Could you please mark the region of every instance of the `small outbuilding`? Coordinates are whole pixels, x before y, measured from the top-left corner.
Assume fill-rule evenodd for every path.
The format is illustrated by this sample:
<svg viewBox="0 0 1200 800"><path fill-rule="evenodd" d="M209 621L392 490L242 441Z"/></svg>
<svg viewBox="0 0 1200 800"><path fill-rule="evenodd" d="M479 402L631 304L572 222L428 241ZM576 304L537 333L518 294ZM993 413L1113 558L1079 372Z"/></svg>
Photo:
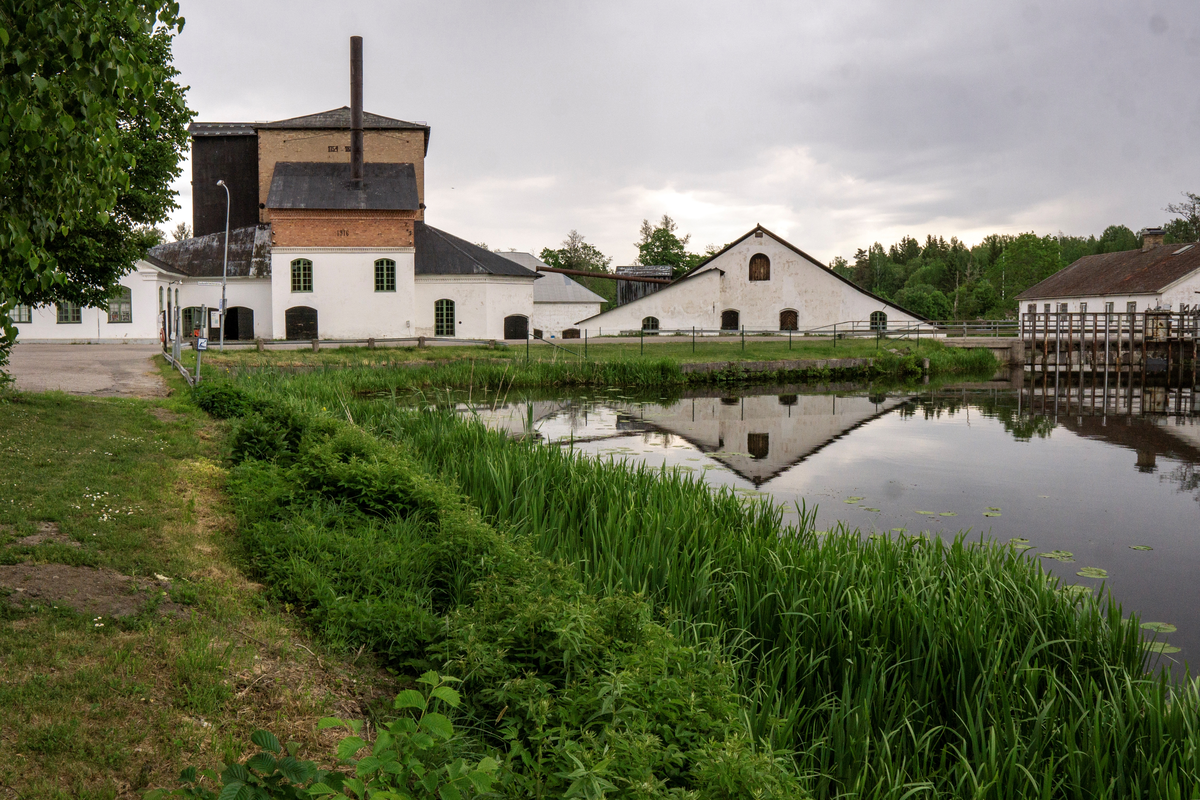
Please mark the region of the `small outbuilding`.
<svg viewBox="0 0 1200 800"><path fill-rule="evenodd" d="M549 272L539 272L540 276L533 286L533 303L532 334L540 330L542 338L578 338L580 334L578 321L599 314L605 299L564 274ZM497 253L530 271L536 271L549 266L531 253L514 251ZM506 338L524 338L520 336L510 337L506 330Z"/></svg>

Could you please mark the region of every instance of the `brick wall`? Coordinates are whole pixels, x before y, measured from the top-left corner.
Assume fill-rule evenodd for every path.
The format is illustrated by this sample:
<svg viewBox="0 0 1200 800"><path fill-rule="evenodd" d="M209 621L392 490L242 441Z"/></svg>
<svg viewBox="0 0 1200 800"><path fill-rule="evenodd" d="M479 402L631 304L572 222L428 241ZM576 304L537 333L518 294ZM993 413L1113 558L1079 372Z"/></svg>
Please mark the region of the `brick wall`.
<svg viewBox="0 0 1200 800"><path fill-rule="evenodd" d="M417 213L412 211L315 210L301 209L274 209L271 220L273 244L280 247L414 247L413 223Z"/></svg>
<svg viewBox="0 0 1200 800"><path fill-rule="evenodd" d="M275 164L280 161L350 163L350 130L315 130L289 129L285 130L258 130L259 203L266 203ZM423 170L424 150L424 133L419 130L365 130L364 135L364 161L384 163L413 163L419 202L424 202ZM280 212L267 209L259 209L261 222L272 221ZM419 212L418 218L423 219L423 213Z"/></svg>

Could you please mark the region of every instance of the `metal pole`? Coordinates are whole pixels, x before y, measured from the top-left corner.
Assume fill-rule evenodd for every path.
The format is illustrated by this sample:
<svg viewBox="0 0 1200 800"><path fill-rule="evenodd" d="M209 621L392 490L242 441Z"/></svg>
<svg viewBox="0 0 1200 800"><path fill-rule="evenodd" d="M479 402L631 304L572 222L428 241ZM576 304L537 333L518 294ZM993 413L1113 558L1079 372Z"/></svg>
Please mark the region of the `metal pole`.
<svg viewBox="0 0 1200 800"><path fill-rule="evenodd" d="M837 348L836 347L837 339L837 326L836 322L833 326L833 347Z"/></svg>
<svg viewBox="0 0 1200 800"><path fill-rule="evenodd" d="M219 313L220 335L220 352L223 352L225 331L226 295L227 266L228 260L229 230L230 204L230 195L228 187L222 179L216 183L225 189L227 196L227 207L225 233L221 300Z"/></svg>
<svg viewBox="0 0 1200 800"><path fill-rule="evenodd" d="M745 348L745 327L743 324L741 327L741 348L743 352Z"/></svg>
<svg viewBox="0 0 1200 800"><path fill-rule="evenodd" d="M528 366L530 356L529 351L531 334L527 333L527 341L526 358L526 362Z"/></svg>
<svg viewBox="0 0 1200 800"><path fill-rule="evenodd" d="M587 329L584 329L584 356L585 360L588 357L587 353L588 343L588 336Z"/></svg>
<svg viewBox="0 0 1200 800"><path fill-rule="evenodd" d="M644 356L644 334L645 330L644 325L639 329L639 338L640 350L639 354Z"/></svg>
<svg viewBox="0 0 1200 800"><path fill-rule="evenodd" d="M692 326L692 352L694 355L695 351L695 326Z"/></svg>
<svg viewBox="0 0 1200 800"><path fill-rule="evenodd" d="M199 346L199 337L197 337L196 350L196 371L194 385L199 385L200 381L201 355L202 353ZM206 328L208 323L208 307L205 305L201 307L201 317Z"/></svg>
<svg viewBox="0 0 1200 800"><path fill-rule="evenodd" d="M789 328L788 335L788 340L789 348L788 346L789 352L792 348L792 332Z"/></svg>

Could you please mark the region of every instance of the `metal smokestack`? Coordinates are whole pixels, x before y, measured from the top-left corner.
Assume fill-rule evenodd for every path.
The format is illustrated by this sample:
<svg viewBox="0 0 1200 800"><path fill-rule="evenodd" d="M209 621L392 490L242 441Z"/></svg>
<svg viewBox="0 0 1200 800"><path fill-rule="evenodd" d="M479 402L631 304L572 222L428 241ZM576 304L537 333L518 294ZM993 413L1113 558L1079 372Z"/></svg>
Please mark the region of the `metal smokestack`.
<svg viewBox="0 0 1200 800"><path fill-rule="evenodd" d="M362 103L363 83L362 36L352 36L350 40L351 112L351 184L353 189L361 189L363 182L363 110Z"/></svg>

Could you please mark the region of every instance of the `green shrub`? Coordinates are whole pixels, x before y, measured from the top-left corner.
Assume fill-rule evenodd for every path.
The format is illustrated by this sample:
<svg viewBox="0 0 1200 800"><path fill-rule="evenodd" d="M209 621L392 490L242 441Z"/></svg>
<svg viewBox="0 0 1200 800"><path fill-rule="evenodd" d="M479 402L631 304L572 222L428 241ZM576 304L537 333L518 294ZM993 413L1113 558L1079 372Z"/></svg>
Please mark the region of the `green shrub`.
<svg viewBox="0 0 1200 800"><path fill-rule="evenodd" d="M223 419L244 416L251 408L249 397L244 391L230 383L217 380L207 380L191 390L193 399L199 407L212 416Z"/></svg>

